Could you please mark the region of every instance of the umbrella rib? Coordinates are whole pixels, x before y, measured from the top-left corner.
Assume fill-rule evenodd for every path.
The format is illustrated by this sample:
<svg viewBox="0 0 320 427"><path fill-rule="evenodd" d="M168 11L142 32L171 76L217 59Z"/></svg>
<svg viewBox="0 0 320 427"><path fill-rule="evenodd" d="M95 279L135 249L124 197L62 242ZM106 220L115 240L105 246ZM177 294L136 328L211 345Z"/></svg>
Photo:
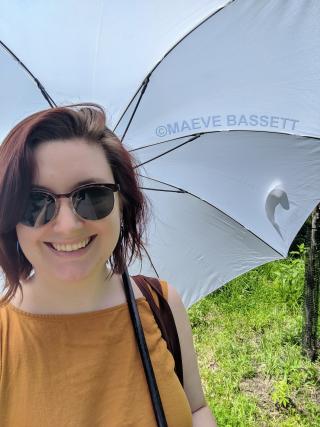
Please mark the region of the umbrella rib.
<svg viewBox="0 0 320 427"><path fill-rule="evenodd" d="M175 190L160 189L156 189L150 188L151 190L168 192L185 193L189 193L185 190L180 188L165 182L152 178L146 176L139 173L138 172L138 176L148 179L152 181L160 183L169 187L171 187L175 189ZM139 188L143 188L150 189L147 187L140 187L139 185Z"/></svg>
<svg viewBox="0 0 320 427"><path fill-rule="evenodd" d="M187 138L188 136L192 137L199 136L199 137L203 135L216 133L233 132L258 132L279 135L284 135L295 136L317 140L320 140L320 137L312 135L296 134L291 133L287 132L276 132L268 130L263 130L243 129L227 129L223 130L216 130L200 132L196 134L186 135L166 140L153 143L143 146L127 150L133 152L141 150L163 144ZM167 152L172 151L171 149ZM179 147L183 145L182 143Z"/></svg>
<svg viewBox="0 0 320 427"><path fill-rule="evenodd" d="M159 278L159 276L158 272L155 267L153 262L152 261L151 257L148 252L144 245L142 243L142 246L146 254L153 269L157 277Z"/></svg>
<svg viewBox="0 0 320 427"><path fill-rule="evenodd" d="M164 192L181 193L186 193L186 191L182 190L168 190L155 188L149 187L143 187L139 186L140 189L156 191Z"/></svg>
<svg viewBox="0 0 320 427"><path fill-rule="evenodd" d="M51 107L56 107L55 103L44 87L41 83L32 73L26 66L13 52L7 45L0 40L0 45L17 61L32 79L34 80L42 94L50 106Z"/></svg>
<svg viewBox="0 0 320 427"><path fill-rule="evenodd" d="M143 178L151 180L173 188L175 188L180 191L176 191L175 192L180 193L184 193L189 195L207 204L229 218L231 218L233 221L246 230L255 237L262 242L267 245L270 249L274 251L283 258L285 257L285 256L274 248L268 243L262 239L251 230L246 227L237 220L233 218L225 212L211 203L192 193L188 191L162 181L152 178L139 174L139 176L143 177ZM162 189L162 191L167 192L174 192L174 191L170 190L166 190ZM140 187L141 188L145 188L150 190L153 191L153 189L152 188ZM156 189L156 191L161 191L157 189Z"/></svg>
<svg viewBox="0 0 320 427"><path fill-rule="evenodd" d="M203 135L207 134L223 132L261 132L265 133L278 135L282 134L292 136L297 136L311 139L320 140L320 138L318 137L303 135L299 135L282 132L259 131L253 130L228 130L226 131L218 131L204 132L192 135L190 139L166 151L141 163L134 166L134 168L138 168L159 158L179 148L180 148L188 143L193 141ZM170 140L164 141L130 150L128 151L132 152L137 151L141 149L148 148L161 144L169 142L175 141L182 138L185 140L186 136L180 137Z"/></svg>
<svg viewBox="0 0 320 427"><path fill-rule="evenodd" d="M146 164L163 156L185 145L186 144L191 142L200 137L200 134L197 134L186 141L177 146L174 147L152 158L146 161L135 166L135 168L140 167Z"/></svg>
<svg viewBox="0 0 320 427"><path fill-rule="evenodd" d="M209 15L187 33L165 53L161 60L159 60L147 75L129 102L127 106L122 114L113 130L114 132L130 107L142 87L142 93L141 93L137 104L130 118L124 134L120 141L122 141L132 121L142 97L149 82L149 80L152 74L160 64L176 47L178 45L187 37L194 31L212 17L223 9L230 4L236 0L229 0L229 2Z"/></svg>
<svg viewBox="0 0 320 427"><path fill-rule="evenodd" d="M129 103L126 107L124 111L121 115L114 128L113 127L113 132L115 132L121 121L130 107L133 102L135 98L138 94L145 83L145 80L148 79L149 79L151 73L150 72L140 85L131 99Z"/></svg>
<svg viewBox="0 0 320 427"><path fill-rule="evenodd" d="M130 126L135 114L138 107L140 103L146 89L149 82L149 74L144 81L143 83L143 87L142 89L136 105L134 109L124 132L121 138L121 142L122 142Z"/></svg>
<svg viewBox="0 0 320 427"><path fill-rule="evenodd" d="M167 140L157 142L153 143L143 146L127 150L130 152L133 152L148 148L152 147L166 143L178 140L187 138L188 136L193 137L194 136L204 134L200 132L196 134L187 135L187 136L183 136Z"/></svg>
<svg viewBox="0 0 320 427"><path fill-rule="evenodd" d="M226 4L222 6L218 9L205 18L197 25L186 34L170 48L160 61L157 63L150 73L151 74L170 53L186 38L194 31L215 15L220 12L225 8L235 1L236 0L229 0Z"/></svg>

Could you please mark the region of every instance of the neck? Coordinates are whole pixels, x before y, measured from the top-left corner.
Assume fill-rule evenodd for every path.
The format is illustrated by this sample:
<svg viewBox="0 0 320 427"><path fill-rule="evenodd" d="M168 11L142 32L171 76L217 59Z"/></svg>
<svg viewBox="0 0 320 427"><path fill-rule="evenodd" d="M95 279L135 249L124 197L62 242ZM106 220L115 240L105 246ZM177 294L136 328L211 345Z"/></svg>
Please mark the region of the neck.
<svg viewBox="0 0 320 427"><path fill-rule="evenodd" d="M115 295L122 291L121 286L122 280L120 275L111 275L111 271L107 270L93 278L70 283L56 282L47 279L45 280L39 275L35 274L26 281L21 282L23 293L23 300L19 290L16 294L11 303L22 310L36 314L68 314L94 311L102 309L109 305L109 303L115 299Z"/></svg>

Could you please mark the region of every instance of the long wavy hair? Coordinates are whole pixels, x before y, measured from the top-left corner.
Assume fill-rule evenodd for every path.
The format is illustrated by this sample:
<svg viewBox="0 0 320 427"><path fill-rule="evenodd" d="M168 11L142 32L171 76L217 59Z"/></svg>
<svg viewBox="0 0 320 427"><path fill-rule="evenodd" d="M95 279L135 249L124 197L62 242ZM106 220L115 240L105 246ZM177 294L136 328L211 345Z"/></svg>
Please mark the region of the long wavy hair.
<svg viewBox="0 0 320 427"><path fill-rule="evenodd" d="M76 138L84 139L90 144L97 144L103 148L106 158L110 165L116 182L120 184L120 197L122 205L122 229L117 244L109 261L111 266L111 273L123 273L125 266L130 264L136 258L142 260L142 251L144 247L143 236L149 216L149 206L148 201L141 190L134 157L127 150L116 135L106 125L106 116L103 108L97 104L85 103L53 108L38 112L24 119L11 130L0 147L0 263L5 279L4 289L6 293L0 300L0 305L10 302L19 287L23 295L20 281L28 278L34 268L21 251L17 252L17 241L16 226L20 221L25 210L36 170L34 151L41 143L58 140L68 140Z"/></svg>

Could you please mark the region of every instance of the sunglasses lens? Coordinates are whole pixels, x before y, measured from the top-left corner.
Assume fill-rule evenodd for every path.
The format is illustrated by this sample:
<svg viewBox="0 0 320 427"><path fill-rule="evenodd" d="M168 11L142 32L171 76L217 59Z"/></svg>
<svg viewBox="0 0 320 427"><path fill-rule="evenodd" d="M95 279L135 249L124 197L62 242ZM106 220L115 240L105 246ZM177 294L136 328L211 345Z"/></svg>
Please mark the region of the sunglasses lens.
<svg viewBox="0 0 320 427"><path fill-rule="evenodd" d="M79 216L85 219L92 220L96 220L101 219L105 217L110 214L113 209L114 205L114 195L112 190L108 188L104 187L100 187L96 186L98 187L93 187L81 189L75 192L72 199L73 204L75 209Z"/></svg>
<svg viewBox="0 0 320 427"><path fill-rule="evenodd" d="M29 226L38 227L46 224L53 218L55 211L55 201L53 197L47 194L39 192L31 192L28 203L27 208L21 221L24 224Z"/></svg>

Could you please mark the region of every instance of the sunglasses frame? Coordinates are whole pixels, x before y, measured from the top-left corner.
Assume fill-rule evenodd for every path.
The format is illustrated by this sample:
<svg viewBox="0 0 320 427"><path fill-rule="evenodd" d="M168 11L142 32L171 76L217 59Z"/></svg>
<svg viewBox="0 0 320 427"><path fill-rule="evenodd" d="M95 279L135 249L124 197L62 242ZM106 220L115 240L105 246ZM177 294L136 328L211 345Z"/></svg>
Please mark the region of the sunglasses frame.
<svg viewBox="0 0 320 427"><path fill-rule="evenodd" d="M46 225L53 221L56 217L59 211L60 207L60 203L59 199L64 197L68 198L72 210L76 217L80 218L81 220L90 221L97 221L95 220L91 220L84 218L76 212L74 205L72 202L72 198L74 194L80 190L95 187L93 188L102 187L110 189L114 193L120 191L120 185L116 183L88 183L90 184L85 184L78 187L74 189L68 193L56 194L44 189L38 188L31 189L31 193L39 193L44 194L50 196L54 199L55 203L55 210L53 215L51 219L45 224L38 226L38 227L25 224L27 226L34 228L38 228L42 226ZM103 218L107 217L111 212Z"/></svg>

